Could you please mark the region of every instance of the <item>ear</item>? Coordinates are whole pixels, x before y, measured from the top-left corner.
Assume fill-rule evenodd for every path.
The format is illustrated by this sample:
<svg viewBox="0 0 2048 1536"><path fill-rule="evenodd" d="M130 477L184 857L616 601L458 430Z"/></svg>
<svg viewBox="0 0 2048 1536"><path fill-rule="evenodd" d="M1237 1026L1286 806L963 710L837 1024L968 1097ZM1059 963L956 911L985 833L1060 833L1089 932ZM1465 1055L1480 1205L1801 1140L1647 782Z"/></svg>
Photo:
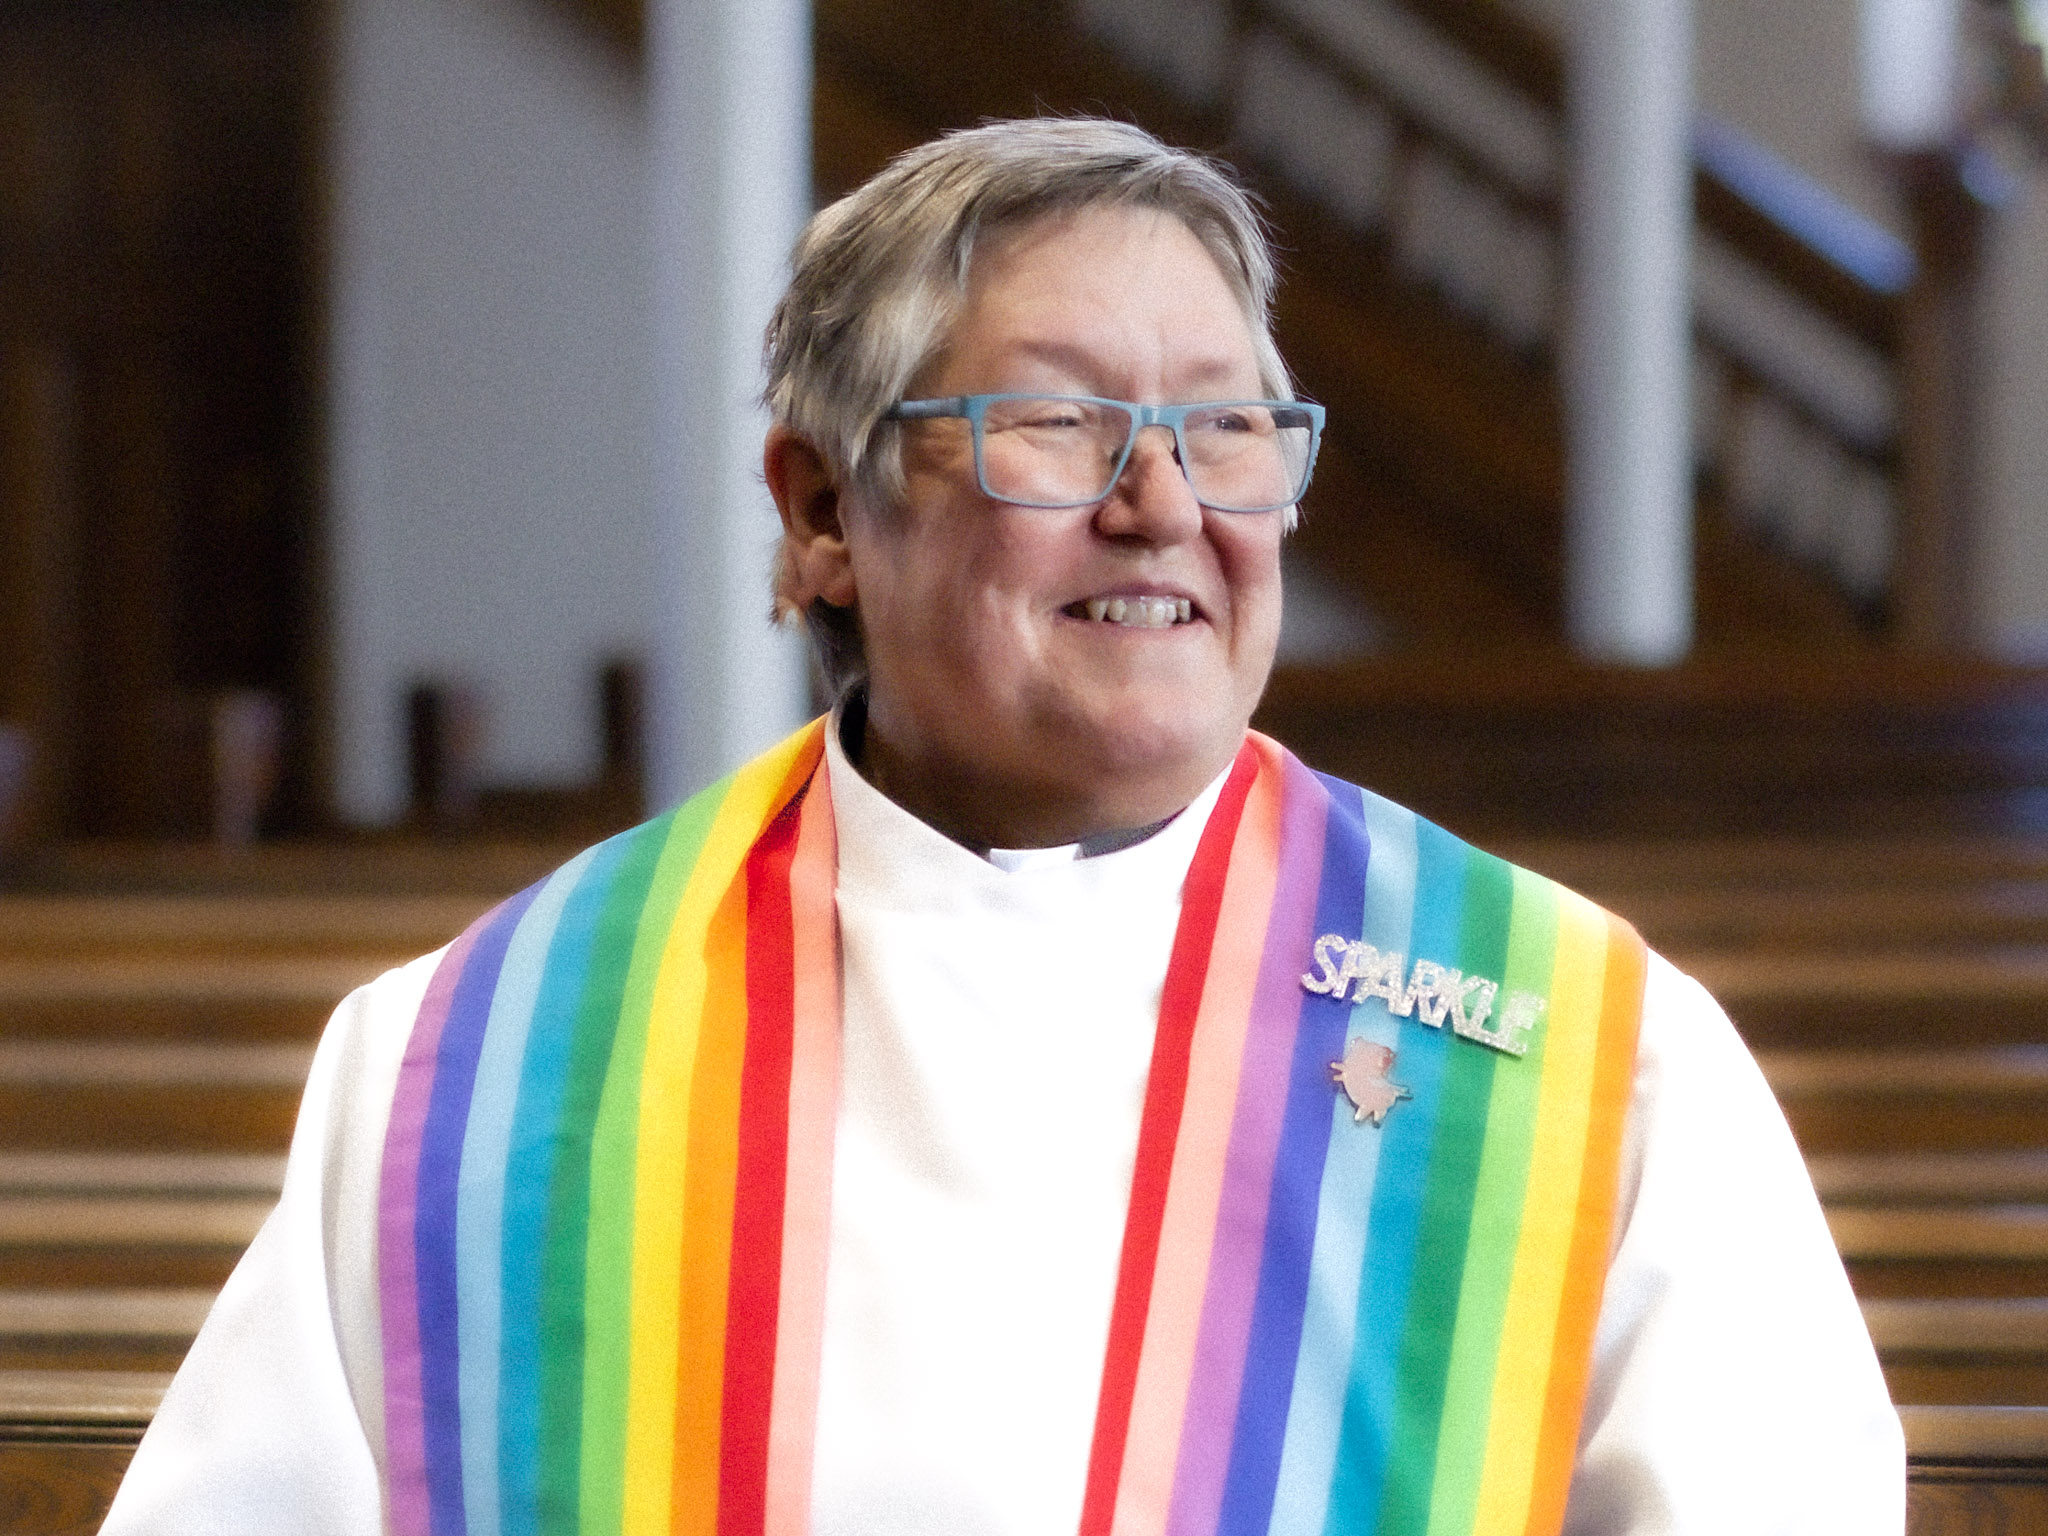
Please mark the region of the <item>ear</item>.
<svg viewBox="0 0 2048 1536"><path fill-rule="evenodd" d="M839 607L854 607L857 595L843 520L840 488L828 462L813 444L779 422L769 428L764 447L764 474L784 527L776 597L778 605L800 612L817 598Z"/></svg>

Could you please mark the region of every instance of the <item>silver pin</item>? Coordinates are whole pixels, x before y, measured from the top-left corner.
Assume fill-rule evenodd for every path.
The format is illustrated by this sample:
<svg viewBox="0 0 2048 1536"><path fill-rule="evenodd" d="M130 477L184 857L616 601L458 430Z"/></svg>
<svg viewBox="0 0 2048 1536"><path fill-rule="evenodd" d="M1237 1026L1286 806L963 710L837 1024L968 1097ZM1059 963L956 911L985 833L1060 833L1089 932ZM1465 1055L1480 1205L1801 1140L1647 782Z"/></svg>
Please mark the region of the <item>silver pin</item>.
<svg viewBox="0 0 2048 1536"><path fill-rule="evenodd" d="M1304 973L1299 980L1305 991L1355 1005L1377 999L1396 1018L1413 1018L1432 1029L1442 1029L1448 1021L1456 1035L1516 1057L1525 1056L1547 1008L1546 998L1526 992L1502 993L1501 983L1426 959L1416 959L1403 982L1403 955L1337 934L1324 934L1314 942L1311 959L1319 974ZM1498 1002L1501 1012L1499 1027L1488 1027Z"/></svg>

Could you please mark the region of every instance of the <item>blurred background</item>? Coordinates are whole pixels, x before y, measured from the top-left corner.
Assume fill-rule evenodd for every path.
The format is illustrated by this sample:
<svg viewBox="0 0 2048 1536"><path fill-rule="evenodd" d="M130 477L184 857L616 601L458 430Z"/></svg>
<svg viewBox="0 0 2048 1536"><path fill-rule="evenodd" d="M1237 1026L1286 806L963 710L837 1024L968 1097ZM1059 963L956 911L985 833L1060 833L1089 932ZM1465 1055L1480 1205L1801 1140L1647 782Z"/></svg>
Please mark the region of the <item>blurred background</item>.
<svg viewBox="0 0 2048 1536"><path fill-rule="evenodd" d="M1266 197L1285 256L1281 343L1333 426L1290 567L1291 621L1267 722L1315 756L1470 829L1839 828L1869 811L2032 827L2048 816L2030 666L2048 652L2048 111L2029 11L1970 0L1245 0L719 6L586 0L9 0L0 16L0 811L14 865L76 839L248 841L387 830L581 836L697 786L805 712L802 661L759 622L772 520L754 465L757 331L801 218L915 141L991 115L1104 110L1229 157ZM1742 759L1829 751L1849 782L1790 787ZM2010 795L1939 805L1948 770Z"/></svg>
<svg viewBox="0 0 2048 1536"><path fill-rule="evenodd" d="M765 622L774 518L759 480L758 336L801 221L911 144L991 116L1102 111L1231 160L1266 202L1284 258L1279 341L1331 428L1288 563L1283 656L1259 721L1311 759L1589 890L1716 990L1762 1058L1806 1148L1914 1438L1916 1530L2048 1529L2048 365L2048 89L2037 0L325 0L0 0L0 1529L89 1530L167 1371L271 1202L312 1040L347 987L437 943L570 850L674 800L797 723L814 698L800 647Z"/></svg>

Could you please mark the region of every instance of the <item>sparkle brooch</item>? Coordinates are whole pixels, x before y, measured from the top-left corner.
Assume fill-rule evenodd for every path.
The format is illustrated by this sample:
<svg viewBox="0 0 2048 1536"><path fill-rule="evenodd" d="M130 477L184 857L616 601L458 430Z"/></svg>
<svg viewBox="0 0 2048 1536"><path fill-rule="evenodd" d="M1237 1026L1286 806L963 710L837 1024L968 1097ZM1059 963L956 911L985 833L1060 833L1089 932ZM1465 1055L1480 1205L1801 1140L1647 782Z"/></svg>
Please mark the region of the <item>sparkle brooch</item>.
<svg viewBox="0 0 2048 1536"><path fill-rule="evenodd" d="M1328 933L1314 941L1311 959L1319 974L1303 974L1300 984L1309 992L1358 1003L1377 998L1397 1017L1414 1017L1427 1026L1440 1029L1448 1022L1456 1035L1518 1057L1523 1056L1547 1006L1546 998L1527 992L1509 992L1503 1000L1499 982L1420 958L1408 969L1400 952L1384 952L1363 941ZM1499 1023L1490 1024L1498 1001Z"/></svg>

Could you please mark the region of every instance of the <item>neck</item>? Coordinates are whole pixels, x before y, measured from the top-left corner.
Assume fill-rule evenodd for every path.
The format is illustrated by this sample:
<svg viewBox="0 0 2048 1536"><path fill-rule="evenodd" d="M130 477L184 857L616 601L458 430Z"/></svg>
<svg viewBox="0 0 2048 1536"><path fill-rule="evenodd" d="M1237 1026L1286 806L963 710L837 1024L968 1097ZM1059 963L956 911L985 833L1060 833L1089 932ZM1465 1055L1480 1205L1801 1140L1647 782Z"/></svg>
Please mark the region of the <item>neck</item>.
<svg viewBox="0 0 2048 1536"><path fill-rule="evenodd" d="M931 764L901 752L869 722L864 693L856 692L847 699L840 713L840 741L849 761L875 789L944 836L983 856L992 848L1029 849L1081 844L1084 854L1103 854L1134 845L1156 832L1195 799L1215 774L1175 775L1171 782L1139 787L1115 786L1104 792L1065 792L1038 782L1013 782L998 773L934 770Z"/></svg>

